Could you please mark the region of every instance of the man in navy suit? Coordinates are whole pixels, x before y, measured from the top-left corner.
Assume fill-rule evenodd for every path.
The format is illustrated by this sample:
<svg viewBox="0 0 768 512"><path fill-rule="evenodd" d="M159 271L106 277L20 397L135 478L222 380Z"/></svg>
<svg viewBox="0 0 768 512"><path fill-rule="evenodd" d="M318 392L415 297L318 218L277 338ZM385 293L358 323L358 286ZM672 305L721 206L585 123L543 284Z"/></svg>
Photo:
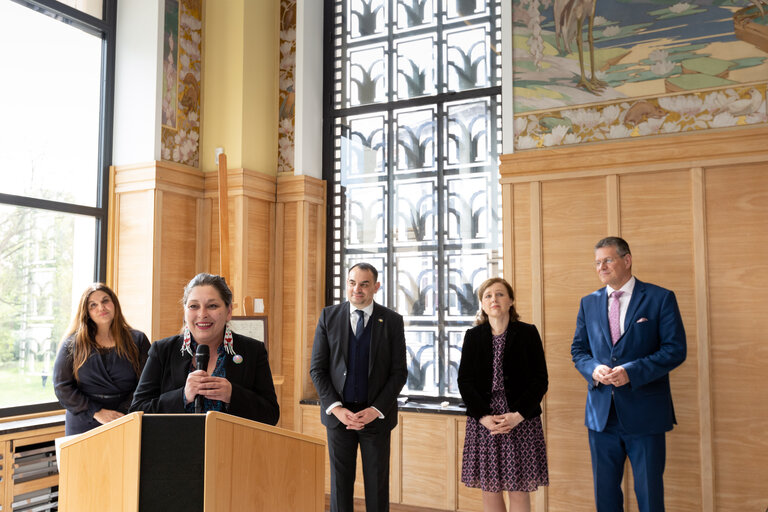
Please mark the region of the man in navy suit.
<svg viewBox="0 0 768 512"><path fill-rule="evenodd" d="M372 301L380 286L377 269L368 263L358 263L350 269L347 281L348 302L324 308L319 319L315 334L311 361L310 374L321 401L321 420L327 430L331 478L331 512L352 512L357 450L359 444L362 461L366 508L367 512L383 512L389 510L389 482L390 434L398 420L397 398L407 379L406 352L403 317L397 313Z"/></svg>
<svg viewBox="0 0 768 512"><path fill-rule="evenodd" d="M588 384L585 420L588 431L593 473L595 499L598 512L623 512L623 497L621 486L625 459L629 457L634 475L634 488L640 512L664 512L663 481L666 447L664 434L676 424L668 374L686 358L686 337L676 298L672 291L638 280L632 276L632 257L627 242L617 236L601 239L595 246L595 267L599 278L607 286L582 298L571 350L573 362Z"/></svg>

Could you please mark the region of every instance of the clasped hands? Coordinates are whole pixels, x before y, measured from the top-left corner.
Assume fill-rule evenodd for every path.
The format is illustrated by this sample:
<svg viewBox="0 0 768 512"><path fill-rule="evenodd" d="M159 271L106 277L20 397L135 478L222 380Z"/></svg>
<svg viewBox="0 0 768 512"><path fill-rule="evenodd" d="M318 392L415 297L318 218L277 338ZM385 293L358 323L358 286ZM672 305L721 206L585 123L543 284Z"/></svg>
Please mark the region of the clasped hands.
<svg viewBox="0 0 768 512"><path fill-rule="evenodd" d="M617 366L611 369L611 368L605 365L598 365L593 372L592 377L594 381L607 385L612 385L618 387L625 385L629 383L629 378L625 369L621 366Z"/></svg>
<svg viewBox="0 0 768 512"><path fill-rule="evenodd" d="M212 400L217 400L229 403L231 399L232 389L231 383L225 378L208 376L210 375L204 370L197 370L188 374L184 390L184 393L187 403L193 402L196 396L200 395Z"/></svg>
<svg viewBox="0 0 768 512"><path fill-rule="evenodd" d="M491 435L504 434L509 432L525 419L517 412L510 412L505 414L493 415L487 415L480 418L479 422L490 431Z"/></svg>
<svg viewBox="0 0 768 512"><path fill-rule="evenodd" d="M341 406L337 406L331 411L341 423L345 424L348 430L361 430L369 423L379 417L378 411L372 407L368 407L356 413L354 413L348 409Z"/></svg>

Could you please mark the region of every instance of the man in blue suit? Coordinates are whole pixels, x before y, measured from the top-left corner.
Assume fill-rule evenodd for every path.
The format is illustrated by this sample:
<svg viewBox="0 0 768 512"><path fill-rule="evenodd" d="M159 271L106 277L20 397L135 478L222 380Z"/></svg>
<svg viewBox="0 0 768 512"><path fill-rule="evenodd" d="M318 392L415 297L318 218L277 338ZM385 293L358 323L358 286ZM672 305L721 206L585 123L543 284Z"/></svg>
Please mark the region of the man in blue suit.
<svg viewBox="0 0 768 512"><path fill-rule="evenodd" d="M629 457L634 475L634 488L640 512L664 512L663 481L666 447L664 434L676 424L668 374L686 358L686 337L676 298L672 291L638 280L632 276L632 257L627 242L617 236L601 239L595 246L595 267L599 278L607 286L582 298L571 350L573 362L588 384L585 420L588 431L593 473L595 499L598 512L623 512L623 497L621 486L625 459Z"/></svg>

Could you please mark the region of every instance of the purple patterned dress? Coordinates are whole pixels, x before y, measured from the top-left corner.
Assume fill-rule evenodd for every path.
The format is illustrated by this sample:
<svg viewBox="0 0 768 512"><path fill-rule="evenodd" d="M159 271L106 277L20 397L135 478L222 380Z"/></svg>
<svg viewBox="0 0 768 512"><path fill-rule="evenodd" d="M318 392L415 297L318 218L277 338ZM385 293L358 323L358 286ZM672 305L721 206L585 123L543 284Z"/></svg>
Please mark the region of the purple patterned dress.
<svg viewBox="0 0 768 512"><path fill-rule="evenodd" d="M508 433L492 436L489 430L480 424L478 420L467 416L461 480L468 487L479 488L487 492L516 491L533 492L540 486L549 485L545 442L540 416L524 420ZM494 415L509 412L504 390L502 365L506 332L493 337L493 372L491 408Z"/></svg>

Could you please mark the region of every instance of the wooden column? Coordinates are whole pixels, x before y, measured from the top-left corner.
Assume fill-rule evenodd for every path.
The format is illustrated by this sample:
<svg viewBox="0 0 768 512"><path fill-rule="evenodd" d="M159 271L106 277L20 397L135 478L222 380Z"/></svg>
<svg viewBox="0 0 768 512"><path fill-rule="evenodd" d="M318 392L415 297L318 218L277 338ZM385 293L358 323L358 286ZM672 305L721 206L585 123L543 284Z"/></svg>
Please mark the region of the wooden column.
<svg viewBox="0 0 768 512"><path fill-rule="evenodd" d="M174 334L181 326L182 310L179 304L184 285L198 272L207 266L200 250L201 239L199 235L204 229L204 220L201 216L204 186L204 176L200 170L168 162L151 162L142 164L115 167L112 226L111 274L108 278L119 298L124 315L132 326L145 332L151 341Z"/></svg>
<svg viewBox="0 0 768 512"><path fill-rule="evenodd" d="M315 326L324 302L325 278L325 264L326 182L315 178L300 175L278 177L275 222L274 268L275 282L273 289L271 324L282 334L273 338L279 347L272 346L282 355L278 369L285 379L282 389L281 427L296 430L300 425L299 402L303 397L315 394L309 375L309 365Z"/></svg>

